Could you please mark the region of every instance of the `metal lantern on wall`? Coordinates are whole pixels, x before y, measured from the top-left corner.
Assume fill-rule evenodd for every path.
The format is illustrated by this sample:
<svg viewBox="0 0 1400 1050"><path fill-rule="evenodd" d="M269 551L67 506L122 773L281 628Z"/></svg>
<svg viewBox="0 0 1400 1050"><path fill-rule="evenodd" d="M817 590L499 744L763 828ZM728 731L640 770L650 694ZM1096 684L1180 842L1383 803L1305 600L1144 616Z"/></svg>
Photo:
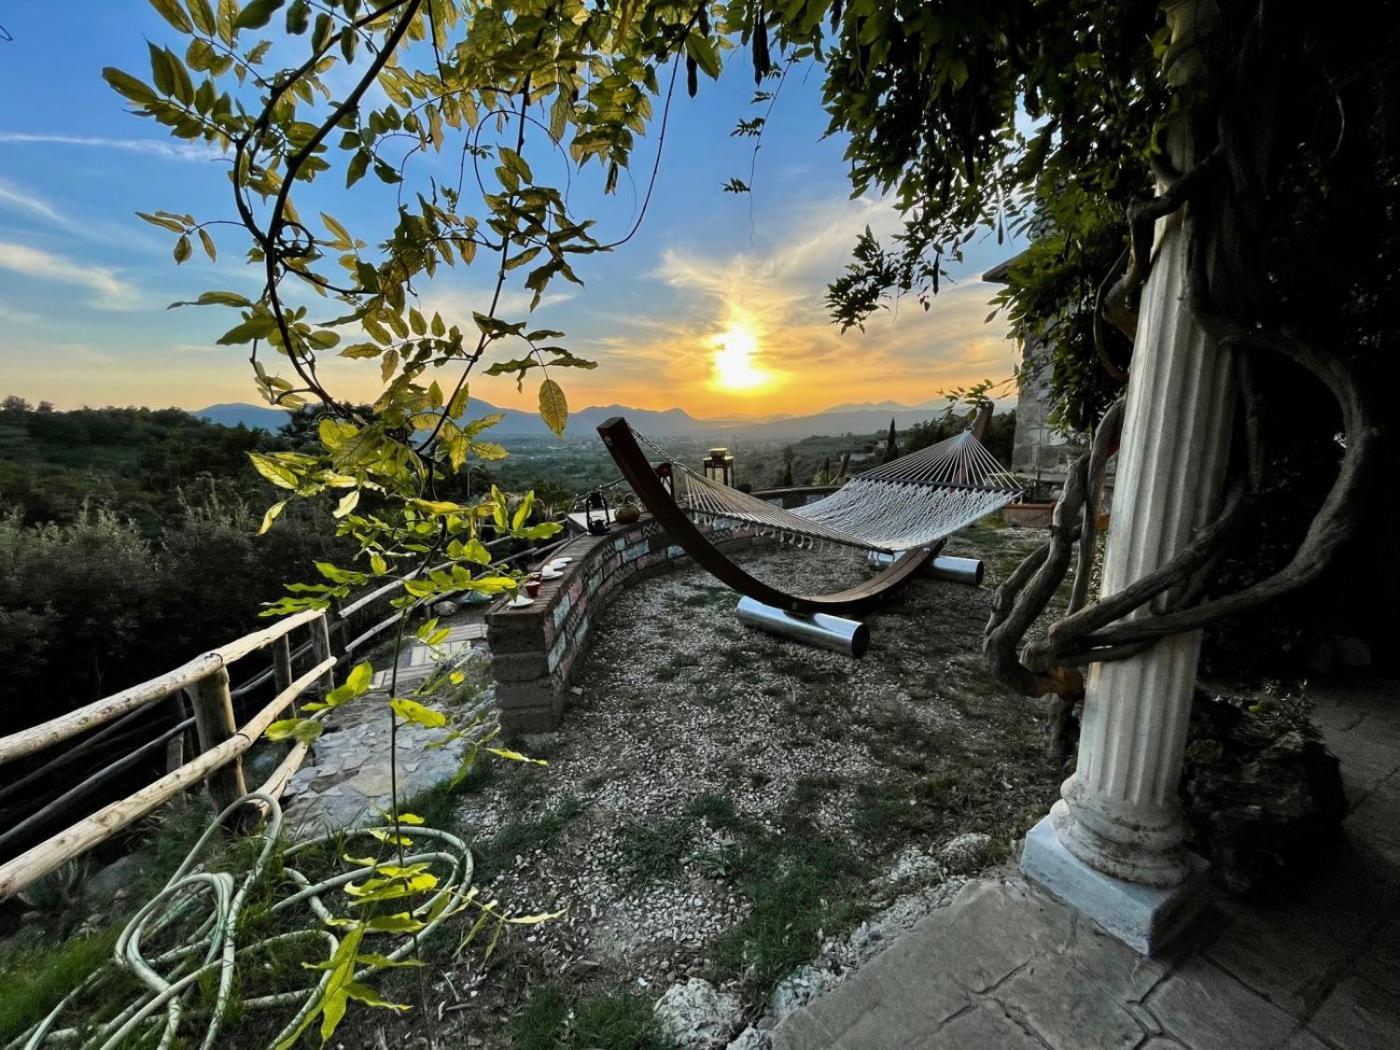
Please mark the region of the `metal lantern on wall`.
<svg viewBox="0 0 1400 1050"><path fill-rule="evenodd" d="M610 525L606 499L601 490L595 489L589 493L586 499L584 508L585 522L587 530L591 535L603 535L609 531Z"/></svg>
<svg viewBox="0 0 1400 1050"><path fill-rule="evenodd" d="M655 465L654 469L656 474L661 481L668 494L674 499L675 495L674 473L671 462L666 461Z"/></svg>
<svg viewBox="0 0 1400 1050"><path fill-rule="evenodd" d="M733 483L734 458L729 452L727 448L711 448L703 464L703 474L709 480L731 487Z"/></svg>

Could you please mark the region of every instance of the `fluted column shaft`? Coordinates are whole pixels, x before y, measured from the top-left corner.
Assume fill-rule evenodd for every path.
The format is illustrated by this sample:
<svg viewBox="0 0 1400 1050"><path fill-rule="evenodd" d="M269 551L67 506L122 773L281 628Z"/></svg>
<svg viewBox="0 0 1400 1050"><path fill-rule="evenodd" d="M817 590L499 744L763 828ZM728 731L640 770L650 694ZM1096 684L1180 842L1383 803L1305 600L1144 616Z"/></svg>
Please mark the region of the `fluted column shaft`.
<svg viewBox="0 0 1400 1050"><path fill-rule="evenodd" d="M1230 355L1210 339L1183 303L1187 282L1186 239L1179 213L1160 222L1154 262L1144 289L1135 344L1103 572L1102 596L1113 594L1177 555L1218 511L1229 447L1234 389ZM1200 644L1199 632L1167 638L1134 658L1093 665L1088 677L1077 766L1050 815L1061 842L1077 859L1108 875L1152 886L1176 886L1189 872L1181 846L1186 831L1177 796Z"/></svg>

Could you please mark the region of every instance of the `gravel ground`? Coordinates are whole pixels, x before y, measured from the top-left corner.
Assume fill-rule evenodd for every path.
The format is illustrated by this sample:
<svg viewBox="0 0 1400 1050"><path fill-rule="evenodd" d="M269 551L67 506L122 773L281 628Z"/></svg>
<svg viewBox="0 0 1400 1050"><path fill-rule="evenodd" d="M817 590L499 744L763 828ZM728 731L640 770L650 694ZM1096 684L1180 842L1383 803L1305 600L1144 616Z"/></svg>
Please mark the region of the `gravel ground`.
<svg viewBox="0 0 1400 1050"><path fill-rule="evenodd" d="M411 985L421 1006L399 1021L372 1014L359 1029L366 1044L511 1047L510 1023L542 983L551 982L574 999L627 992L655 999L674 982L700 976L741 999L744 1023L772 1024L774 1013L818 990L882 945L886 934L944 900L959 875L1005 860L1012 843L1055 799L1063 770L1046 760L1036 709L992 683L979 662L980 635L995 581L1038 542L1038 532L982 527L967 531L948 551L984 557L989 579L981 590L920 579L871 619L871 650L860 662L744 628L733 617L734 596L697 568L647 581L620 596L601 624L559 732L525 739L525 750L549 761L548 768L498 763L456 800L458 826L473 838L487 891L517 913L568 909L560 919L507 932L488 965L471 949L458 960L443 957ZM846 552L758 548L742 557L749 569L780 582L801 577L814 592L848 585L871 571ZM787 904L785 877L817 891L775 942L768 919ZM970 857L938 851L964 832L986 837Z"/></svg>

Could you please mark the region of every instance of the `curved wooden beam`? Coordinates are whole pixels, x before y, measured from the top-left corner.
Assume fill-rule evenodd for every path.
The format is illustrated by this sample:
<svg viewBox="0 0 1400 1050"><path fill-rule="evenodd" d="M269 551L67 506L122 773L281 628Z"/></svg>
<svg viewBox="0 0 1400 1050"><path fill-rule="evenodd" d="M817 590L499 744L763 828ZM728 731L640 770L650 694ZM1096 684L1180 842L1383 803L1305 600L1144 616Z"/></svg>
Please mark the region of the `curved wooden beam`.
<svg viewBox="0 0 1400 1050"><path fill-rule="evenodd" d="M752 576L725 555L691 520L668 493L623 417L613 417L597 427L599 434L626 480L654 518L703 568L732 589L765 604L794 613L856 614L872 608L907 583L937 555L944 541L910 550L874 577L848 589L824 595L795 595L780 590Z"/></svg>

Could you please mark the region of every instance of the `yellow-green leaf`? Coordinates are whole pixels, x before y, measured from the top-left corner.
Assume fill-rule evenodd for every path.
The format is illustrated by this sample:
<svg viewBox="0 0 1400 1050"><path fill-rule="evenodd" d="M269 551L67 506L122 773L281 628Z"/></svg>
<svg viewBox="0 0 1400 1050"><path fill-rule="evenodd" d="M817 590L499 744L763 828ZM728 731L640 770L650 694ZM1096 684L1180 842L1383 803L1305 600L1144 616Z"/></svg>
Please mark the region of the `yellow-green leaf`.
<svg viewBox="0 0 1400 1050"><path fill-rule="evenodd" d="M567 425L568 413L567 402L562 388L552 379L547 379L540 385L539 396L540 416L549 428L558 436L562 436Z"/></svg>
<svg viewBox="0 0 1400 1050"><path fill-rule="evenodd" d="M138 211L135 213L146 222L174 232L181 233L185 232L185 225L178 220L170 217L150 214Z"/></svg>
<svg viewBox="0 0 1400 1050"><path fill-rule="evenodd" d="M359 501L360 495L360 490L356 489L351 491L342 497L333 513L333 518L343 518L354 510Z"/></svg>
<svg viewBox="0 0 1400 1050"><path fill-rule="evenodd" d="M193 30L191 23L185 12L175 0L150 0L151 6L170 24L181 33L189 33Z"/></svg>
<svg viewBox="0 0 1400 1050"><path fill-rule="evenodd" d="M298 479L295 473L281 463L267 455L259 453L249 453L249 457L257 471L266 479L281 488L293 490L297 487Z"/></svg>
<svg viewBox="0 0 1400 1050"><path fill-rule="evenodd" d="M372 665L366 661L355 666L347 677L346 683L355 695L362 694L369 687L372 676Z"/></svg>
<svg viewBox="0 0 1400 1050"><path fill-rule="evenodd" d="M326 226L336 238L332 245L338 249L349 250L354 247L353 239L346 228L326 212L320 212L321 217Z"/></svg>
<svg viewBox="0 0 1400 1050"><path fill-rule="evenodd" d="M414 700L403 698L395 698L390 701L390 706L403 720L417 724L426 728L440 728L446 724L446 716L440 712L433 710Z"/></svg>
<svg viewBox="0 0 1400 1050"><path fill-rule="evenodd" d="M258 531L258 535L263 535L269 530L276 519L283 511L288 501L284 500L270 506L265 513Z"/></svg>

